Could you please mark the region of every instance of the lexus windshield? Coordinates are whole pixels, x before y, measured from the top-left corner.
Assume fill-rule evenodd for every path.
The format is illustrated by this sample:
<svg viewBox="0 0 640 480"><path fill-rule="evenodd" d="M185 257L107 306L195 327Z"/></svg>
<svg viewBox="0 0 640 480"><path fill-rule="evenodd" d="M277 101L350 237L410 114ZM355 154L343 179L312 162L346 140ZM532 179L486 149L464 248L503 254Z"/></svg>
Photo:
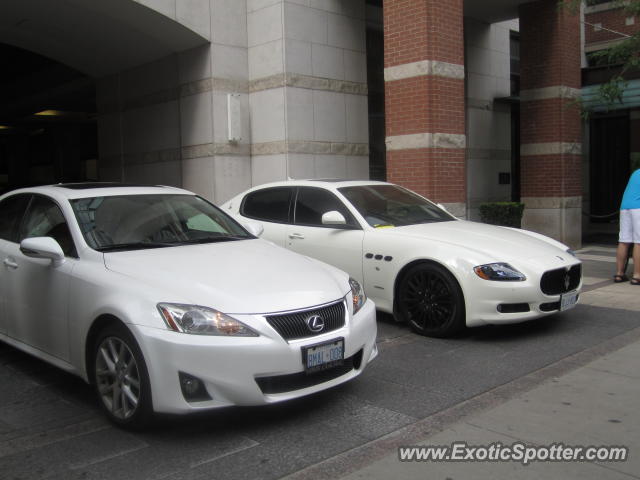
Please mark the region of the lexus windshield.
<svg viewBox="0 0 640 480"><path fill-rule="evenodd" d="M137 195L103 196L71 200L71 204L86 242L92 248L99 251L112 251L167 247L189 244L210 243L255 238L227 215L203 199L194 195L139 194Z"/></svg>
<svg viewBox="0 0 640 480"><path fill-rule="evenodd" d="M379 228L448 221L454 221L454 217L433 203L414 193L401 187L393 185L368 185L364 186L357 186L343 187L338 189L351 203L371 226Z"/></svg>

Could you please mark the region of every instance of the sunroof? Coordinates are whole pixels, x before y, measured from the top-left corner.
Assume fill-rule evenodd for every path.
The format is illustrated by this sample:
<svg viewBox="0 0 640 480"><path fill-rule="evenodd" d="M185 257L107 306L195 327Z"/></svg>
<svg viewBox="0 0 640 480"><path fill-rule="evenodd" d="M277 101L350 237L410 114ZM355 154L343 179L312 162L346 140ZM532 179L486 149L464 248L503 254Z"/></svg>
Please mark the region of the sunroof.
<svg viewBox="0 0 640 480"><path fill-rule="evenodd" d="M102 188L125 187L145 187L150 185L128 184L121 183L115 182L87 182L83 183L64 183L56 184L55 187L65 188L75 190L80 190Z"/></svg>
<svg viewBox="0 0 640 480"><path fill-rule="evenodd" d="M327 179L311 179L311 181L323 182L330 183L335 183L347 181L348 180L337 178L329 178Z"/></svg>

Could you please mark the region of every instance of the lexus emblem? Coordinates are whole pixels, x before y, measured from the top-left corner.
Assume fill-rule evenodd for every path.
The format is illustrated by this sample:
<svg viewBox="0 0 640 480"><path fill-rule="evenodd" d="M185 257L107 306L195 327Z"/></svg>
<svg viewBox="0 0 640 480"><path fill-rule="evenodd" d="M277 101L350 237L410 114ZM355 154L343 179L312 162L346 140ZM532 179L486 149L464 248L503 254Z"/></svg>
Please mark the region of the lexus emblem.
<svg viewBox="0 0 640 480"><path fill-rule="evenodd" d="M317 315L313 315L305 319L308 329L312 332L317 333L323 330L325 326L325 321L321 316Z"/></svg>

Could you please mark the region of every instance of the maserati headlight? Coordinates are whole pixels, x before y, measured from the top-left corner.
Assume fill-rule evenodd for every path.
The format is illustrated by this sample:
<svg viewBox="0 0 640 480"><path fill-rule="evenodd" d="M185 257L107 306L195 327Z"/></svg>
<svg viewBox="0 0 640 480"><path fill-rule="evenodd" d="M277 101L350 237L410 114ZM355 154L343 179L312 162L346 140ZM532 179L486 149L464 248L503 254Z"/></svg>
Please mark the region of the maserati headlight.
<svg viewBox="0 0 640 480"><path fill-rule="evenodd" d="M357 280L353 279L354 278L349 278L349 283L351 288L353 303L353 313L354 315L359 311L366 301L366 296L362 287Z"/></svg>
<svg viewBox="0 0 640 480"><path fill-rule="evenodd" d="M474 267L475 273L482 279L495 281L522 281L526 280L526 276L508 264L506 263L493 263L491 264L483 265Z"/></svg>
<svg viewBox="0 0 640 480"><path fill-rule="evenodd" d="M223 313L211 308L195 305L164 303L159 303L157 307L168 328L174 331L191 334L202 335L231 336L254 337L259 335L246 325L239 321Z"/></svg>
<svg viewBox="0 0 640 480"><path fill-rule="evenodd" d="M578 258L576 252L570 248L566 250L566 254L567 253L576 258Z"/></svg>

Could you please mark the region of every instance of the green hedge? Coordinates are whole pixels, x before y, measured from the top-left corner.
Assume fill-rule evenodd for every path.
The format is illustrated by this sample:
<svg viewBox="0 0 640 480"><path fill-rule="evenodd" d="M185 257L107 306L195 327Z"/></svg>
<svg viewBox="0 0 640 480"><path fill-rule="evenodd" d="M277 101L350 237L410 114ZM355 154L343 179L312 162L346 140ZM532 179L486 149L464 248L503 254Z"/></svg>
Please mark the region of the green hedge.
<svg viewBox="0 0 640 480"><path fill-rule="evenodd" d="M524 204L517 202L491 202L491 203L482 203L479 208L481 221L485 223L504 226L520 228L521 226L521 221L524 209Z"/></svg>

